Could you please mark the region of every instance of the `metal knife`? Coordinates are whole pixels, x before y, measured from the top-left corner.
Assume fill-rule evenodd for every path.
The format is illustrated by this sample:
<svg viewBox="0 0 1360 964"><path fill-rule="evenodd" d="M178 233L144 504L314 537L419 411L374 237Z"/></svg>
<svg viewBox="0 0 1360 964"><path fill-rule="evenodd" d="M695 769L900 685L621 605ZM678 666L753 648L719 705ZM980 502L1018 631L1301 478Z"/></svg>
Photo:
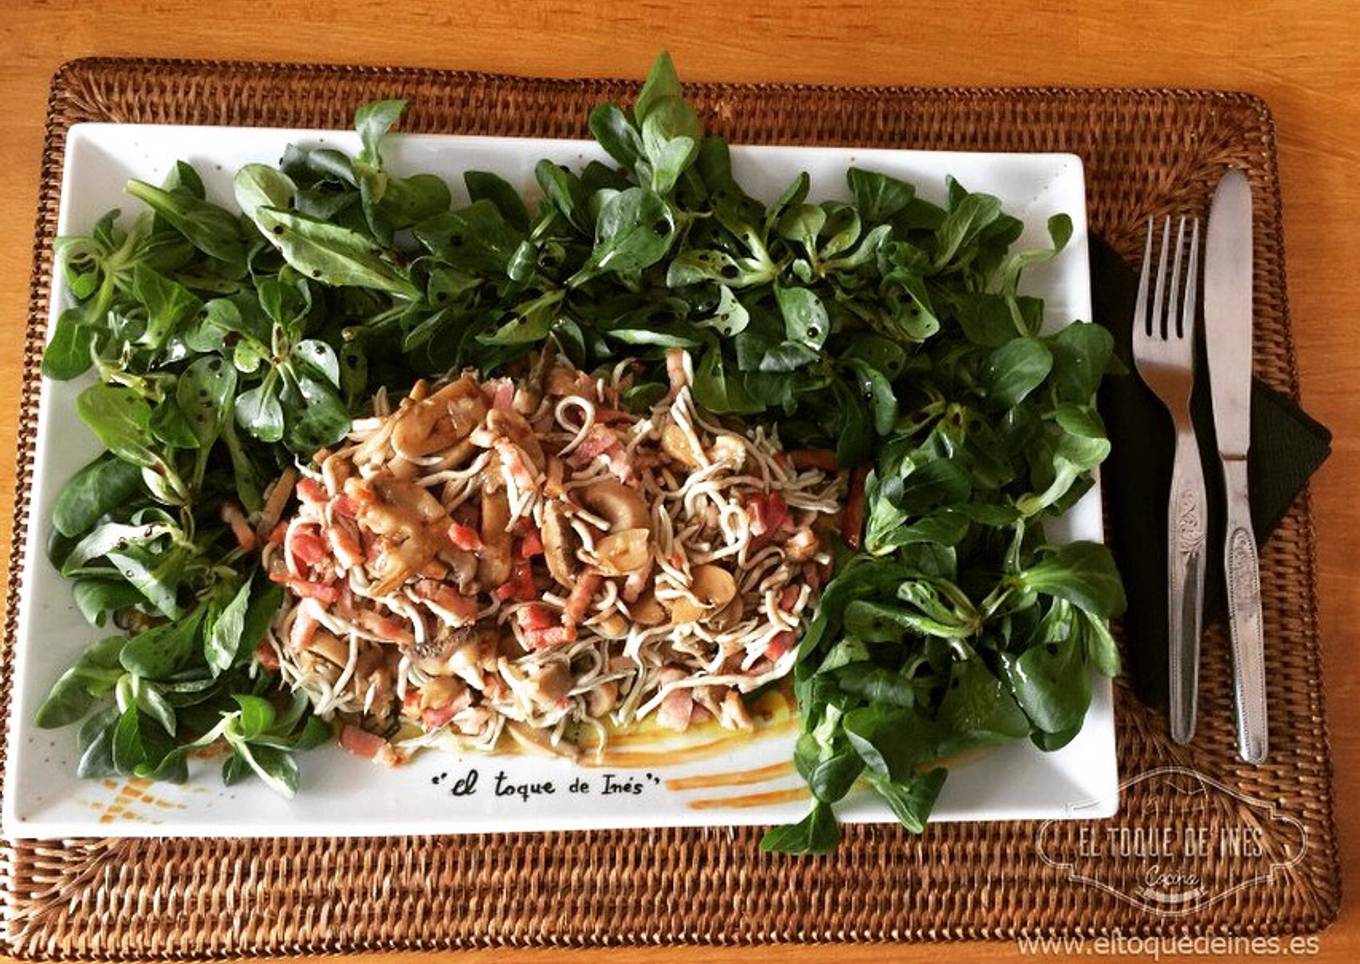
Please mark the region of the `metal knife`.
<svg viewBox="0 0 1360 964"><path fill-rule="evenodd" d="M1249 185L1241 171L1231 170L1224 175L1215 191L1208 220L1204 288L1204 332L1215 427L1226 492L1227 513L1224 555L1234 673L1239 756L1249 763L1263 763L1269 749L1264 664L1264 644L1258 557L1248 501L1247 457L1249 444L1253 322L1252 201Z"/></svg>

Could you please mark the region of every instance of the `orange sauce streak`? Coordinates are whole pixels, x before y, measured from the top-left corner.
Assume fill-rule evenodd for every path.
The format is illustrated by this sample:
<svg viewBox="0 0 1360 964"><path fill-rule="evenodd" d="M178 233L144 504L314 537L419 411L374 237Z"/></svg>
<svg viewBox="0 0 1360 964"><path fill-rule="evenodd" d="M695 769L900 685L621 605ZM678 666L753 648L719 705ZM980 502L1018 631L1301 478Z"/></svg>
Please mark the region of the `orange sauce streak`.
<svg viewBox="0 0 1360 964"><path fill-rule="evenodd" d="M105 806L99 818L99 822L105 824L112 823L119 819L137 822L148 822L149 818L131 808L134 803L140 802L166 809L186 809L185 805L159 799L146 791L152 786L152 781L144 778L133 778L124 783L111 803ZM111 781L104 781L106 786L117 786Z"/></svg>
<svg viewBox="0 0 1360 964"><path fill-rule="evenodd" d="M687 801L689 808L700 810L734 808L750 808L795 801L807 798L810 794L806 787L800 787L729 797L696 799Z"/></svg>
<svg viewBox="0 0 1360 964"><path fill-rule="evenodd" d="M689 777L666 779L665 784L670 790L684 790L747 785L763 782L792 774L796 769L791 761L787 761L759 768L699 775Z"/></svg>

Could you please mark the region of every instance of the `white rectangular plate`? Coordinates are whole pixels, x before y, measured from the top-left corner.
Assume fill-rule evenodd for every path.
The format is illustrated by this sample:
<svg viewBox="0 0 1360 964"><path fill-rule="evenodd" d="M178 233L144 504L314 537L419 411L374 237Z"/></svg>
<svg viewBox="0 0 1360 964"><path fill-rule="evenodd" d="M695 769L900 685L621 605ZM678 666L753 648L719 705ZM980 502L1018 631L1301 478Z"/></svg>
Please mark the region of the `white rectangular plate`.
<svg viewBox="0 0 1360 964"><path fill-rule="evenodd" d="M82 781L75 776L75 728L41 731L31 721L49 687L82 648L101 635L78 614L69 587L44 556L52 506L64 480L99 451L96 441L75 416L74 398L89 381L43 383L29 536L24 566L2 827L7 837L120 836L364 835L775 823L799 819L807 801L777 794L802 786L792 771L743 786L677 789L669 781L696 775L774 767L790 760L794 736L787 730L705 760L640 770L583 768L564 761L522 756L468 757L429 751L392 771L329 746L301 756L302 782L297 798L285 801L257 781L223 788L216 760L192 762L190 783L182 787L119 781ZM1090 317L1084 173L1079 157L1062 154L987 154L792 147L736 147L733 171L752 195L771 202L800 170L812 175L812 200L844 199L846 166L857 165L907 179L927 199L942 202L950 173L971 190L994 193L1027 227L1018 247L1045 247L1048 216L1065 211L1074 221L1073 239L1059 257L1026 273L1024 289L1046 299L1050 328ZM277 163L288 142L327 142L357 152L357 137L347 132L82 123L68 134L58 232L81 233L112 207L134 212L140 205L122 192L129 177L160 183L177 158L195 163L212 199L230 204L232 173L247 162ZM1108 817L1119 803L1110 681L1096 677L1092 705L1080 735L1060 751L1045 754L1026 742L983 753L953 767L932 818L938 821ZM489 170L534 193L533 166L542 157L575 167L605 156L593 142L427 135L396 137L384 151L395 170L438 172L465 203L461 174L468 169ZM1099 493L1094 489L1053 529L1055 539L1102 539ZM837 808L843 820L888 821L892 815L868 791L857 790ZM769 793L758 806L721 805L722 798ZM69 301L54 279L52 319Z"/></svg>

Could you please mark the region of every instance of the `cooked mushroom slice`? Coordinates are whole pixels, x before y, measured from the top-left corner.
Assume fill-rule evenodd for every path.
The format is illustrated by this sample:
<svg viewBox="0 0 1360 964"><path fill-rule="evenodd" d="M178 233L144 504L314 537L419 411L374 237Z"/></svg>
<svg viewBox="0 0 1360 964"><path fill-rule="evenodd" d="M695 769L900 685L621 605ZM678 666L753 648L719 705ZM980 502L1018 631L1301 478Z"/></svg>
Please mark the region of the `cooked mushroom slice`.
<svg viewBox="0 0 1360 964"><path fill-rule="evenodd" d="M624 639L628 633L628 621L619 613L613 612L594 625L595 631L601 636L607 639Z"/></svg>
<svg viewBox="0 0 1360 964"><path fill-rule="evenodd" d="M572 676L567 664L556 661L540 665L527 678L527 688L534 702L545 708L551 708L571 689Z"/></svg>
<svg viewBox="0 0 1360 964"><path fill-rule="evenodd" d="M650 518L645 504L639 492L614 479L598 479L579 489L578 498L586 508L606 521L612 532L641 528L649 529Z"/></svg>
<svg viewBox="0 0 1360 964"><path fill-rule="evenodd" d="M543 504L541 532L545 561L550 574L556 582L570 590L574 580L574 568L573 555L570 545L574 535L566 521L560 505L554 501L549 501Z"/></svg>
<svg viewBox="0 0 1360 964"><path fill-rule="evenodd" d="M392 431L392 446L397 453L408 458L420 457L451 447L469 434L487 415L486 402L476 382L467 374L435 393L403 408Z"/></svg>
<svg viewBox="0 0 1360 964"><path fill-rule="evenodd" d="M430 676L441 676L455 674L470 667L479 667L489 660L494 660L497 646L497 634L494 627L475 624L445 630L415 646L412 652L414 665L422 672Z"/></svg>
<svg viewBox="0 0 1360 964"><path fill-rule="evenodd" d="M667 620L667 615L665 610L652 593L648 592L629 606L629 613L634 623L646 627L651 627L664 624Z"/></svg>
<svg viewBox="0 0 1360 964"><path fill-rule="evenodd" d="M349 655L349 647L330 632L323 630L317 630L303 649L321 656L337 666L342 667L347 663Z"/></svg>
<svg viewBox="0 0 1360 964"><path fill-rule="evenodd" d="M361 524L385 539L384 552L372 567L372 573L377 580L371 591L374 596L383 596L394 590L429 563L440 546L436 534L447 529L448 517L440 503L425 489L413 483L380 474L369 481L354 477L345 481L345 493L359 505L358 517Z"/></svg>
<svg viewBox="0 0 1360 964"><path fill-rule="evenodd" d="M708 623L714 630L725 631L735 628L742 620L744 613L743 603L741 597L737 597L708 618Z"/></svg>
<svg viewBox="0 0 1360 964"><path fill-rule="evenodd" d="M617 703L619 687L616 681L608 681L597 686L587 694L587 711L591 717L600 717L612 710Z"/></svg>
<svg viewBox="0 0 1360 964"><path fill-rule="evenodd" d="M642 569L651 560L650 533L647 528L631 528L608 535L596 542L595 549L600 571L607 576L620 576Z"/></svg>
<svg viewBox="0 0 1360 964"><path fill-rule="evenodd" d="M673 602L671 612L672 620L678 624L695 622L705 615L728 605L736 597L736 584L732 575L720 566L709 564L696 567L692 573L690 590L702 605L697 607L691 598L682 596Z"/></svg>
<svg viewBox="0 0 1360 964"><path fill-rule="evenodd" d="M790 561L801 562L809 560L815 556L820 547L819 539L810 527L805 526L796 530L787 540L784 547L786 556Z"/></svg>
<svg viewBox="0 0 1360 964"><path fill-rule="evenodd" d="M671 423L663 429L661 437L661 447L672 459L689 468L698 468L701 464L701 460L688 436L678 425Z"/></svg>
<svg viewBox="0 0 1360 964"><path fill-rule="evenodd" d="M740 437L730 433L718 434L709 447L709 455L713 461L723 463L737 469L744 465L746 457L746 445Z"/></svg>
<svg viewBox="0 0 1360 964"><path fill-rule="evenodd" d="M479 563L476 555L471 551L460 549L454 546L446 545L438 551L438 558L449 566L450 573L449 577L457 586L459 592L465 595L475 594Z"/></svg>
<svg viewBox="0 0 1360 964"><path fill-rule="evenodd" d="M536 468L541 472L545 466L545 455L541 445L530 426L523 416L517 412L501 409L493 409L486 416L487 429L494 435L506 438L523 451Z"/></svg>
<svg viewBox="0 0 1360 964"><path fill-rule="evenodd" d="M507 527L509 523L510 513L507 497L503 490L498 489L494 491L483 491L481 503L481 530L480 535L483 546L479 553L478 575L484 589L494 589L507 581L511 574L511 539Z"/></svg>

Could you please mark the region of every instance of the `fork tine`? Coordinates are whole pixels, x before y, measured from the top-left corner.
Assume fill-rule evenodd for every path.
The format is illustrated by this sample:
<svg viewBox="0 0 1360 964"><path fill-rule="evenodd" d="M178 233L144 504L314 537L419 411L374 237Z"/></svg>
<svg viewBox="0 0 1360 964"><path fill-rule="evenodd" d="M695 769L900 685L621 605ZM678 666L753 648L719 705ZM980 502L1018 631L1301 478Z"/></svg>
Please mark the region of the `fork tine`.
<svg viewBox="0 0 1360 964"><path fill-rule="evenodd" d="M1167 270L1170 236L1170 217L1165 218L1155 284L1150 334L1165 340L1167 336L1166 319L1164 311L1164 296L1166 285Z"/></svg>
<svg viewBox="0 0 1360 964"><path fill-rule="evenodd" d="M1195 335L1199 262L1198 258L1199 238L1199 223L1197 217L1192 222L1192 229L1188 259L1189 263L1186 276L1184 298L1181 315L1184 332L1183 337L1193 340Z"/></svg>
<svg viewBox="0 0 1360 964"><path fill-rule="evenodd" d="M1175 252L1170 277L1167 305L1167 338L1172 339L1180 339L1181 332L1180 304L1179 300L1181 271L1184 249L1186 220L1183 215L1179 220L1176 238Z"/></svg>
<svg viewBox="0 0 1360 964"><path fill-rule="evenodd" d="M1140 326L1144 336L1151 334L1151 323L1147 311L1147 299L1150 276L1151 256L1153 237L1153 220L1150 216L1148 220L1146 241L1134 311L1134 335L1138 335Z"/></svg>

